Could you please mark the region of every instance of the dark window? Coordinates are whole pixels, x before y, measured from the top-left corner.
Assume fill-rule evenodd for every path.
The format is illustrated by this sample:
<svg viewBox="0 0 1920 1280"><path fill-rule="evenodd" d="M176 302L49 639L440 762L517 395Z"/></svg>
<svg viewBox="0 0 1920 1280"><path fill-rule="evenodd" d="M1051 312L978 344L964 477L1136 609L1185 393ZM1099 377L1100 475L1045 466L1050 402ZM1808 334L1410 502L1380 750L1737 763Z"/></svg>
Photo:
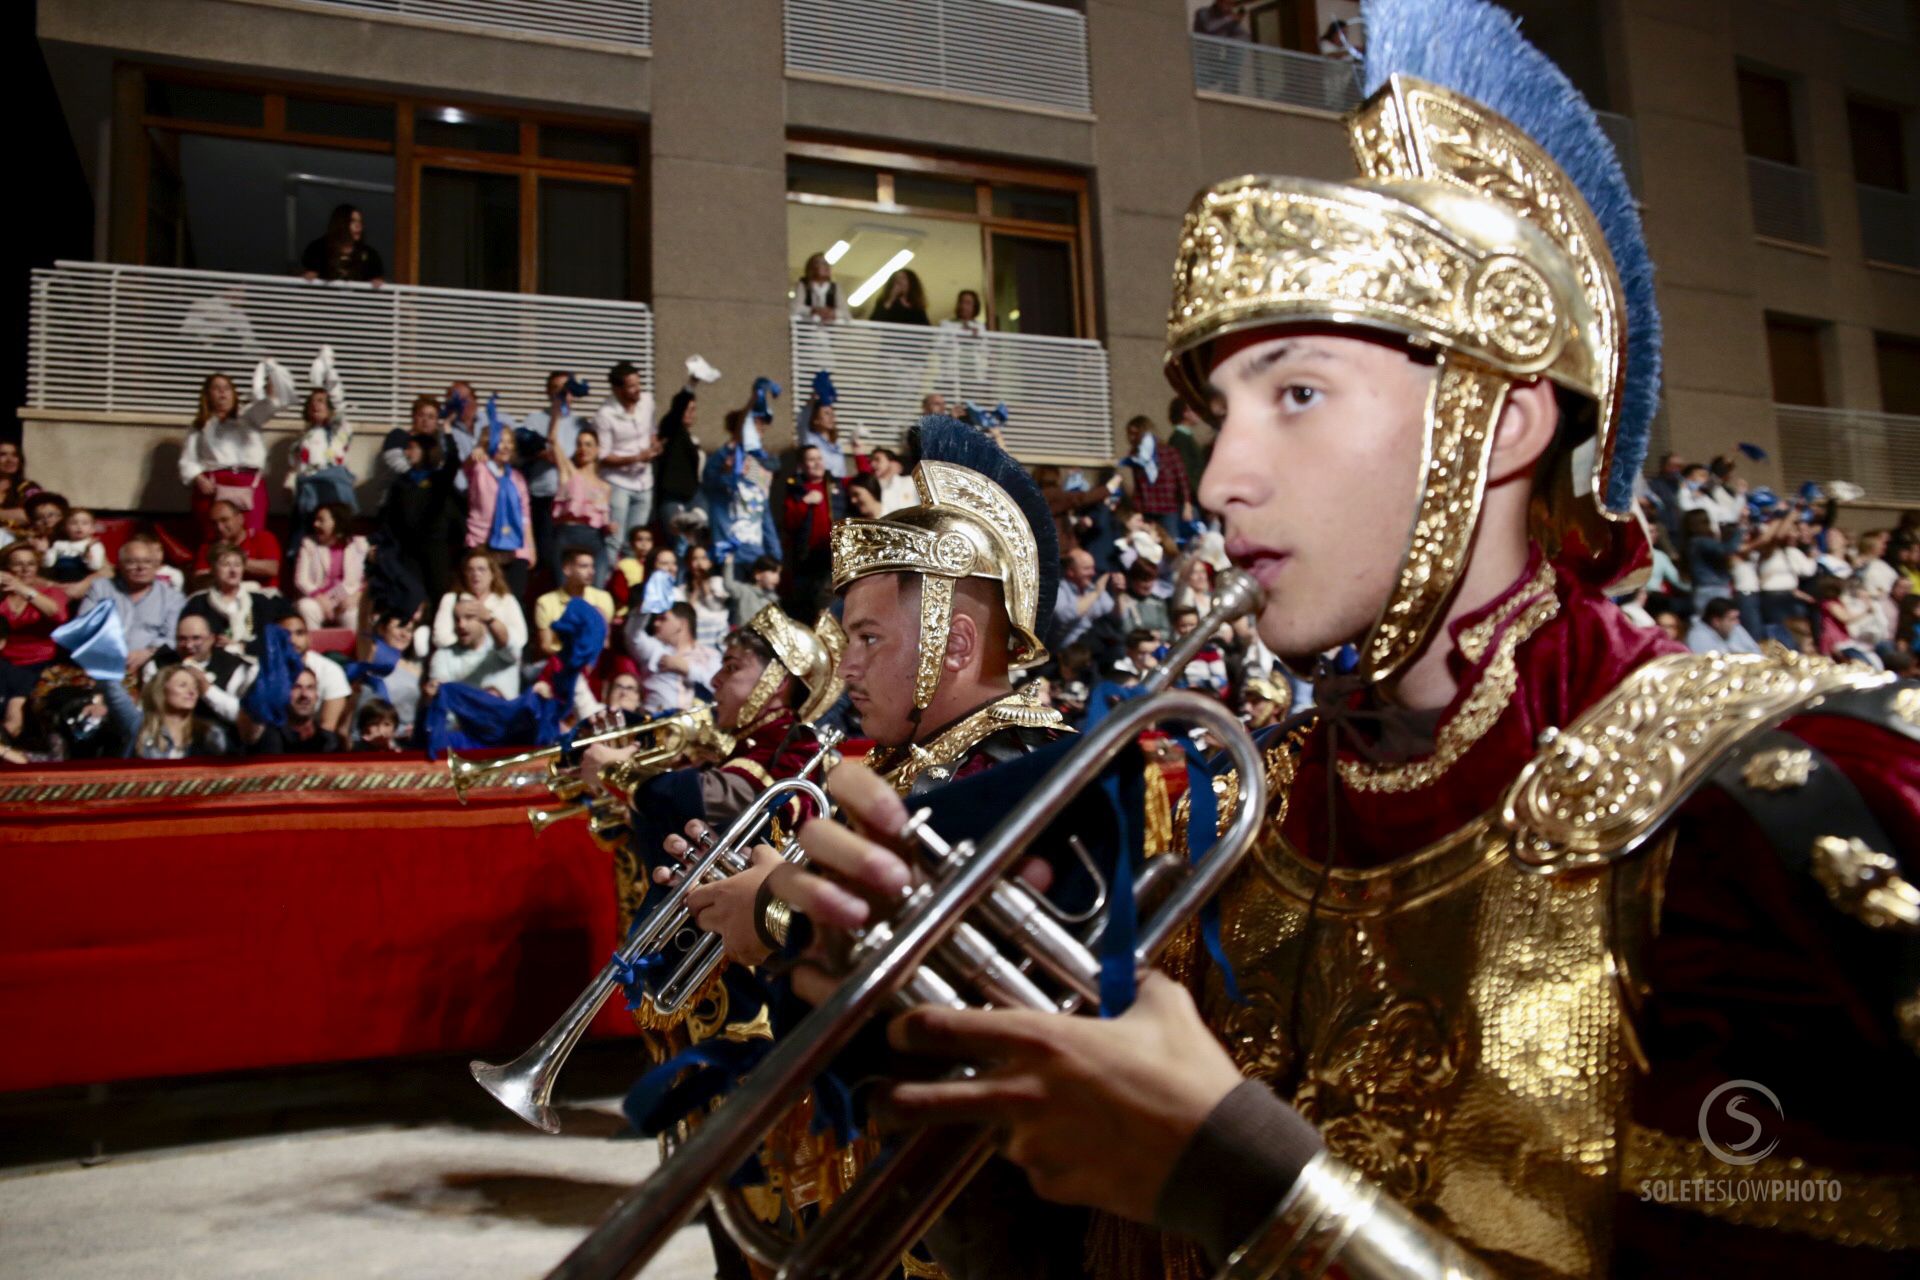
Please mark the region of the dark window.
<svg viewBox="0 0 1920 1280"><path fill-rule="evenodd" d="M912 172L899 172L894 175L895 203L905 206L971 214L977 213L977 198L974 184Z"/></svg>
<svg viewBox="0 0 1920 1280"><path fill-rule="evenodd" d="M544 124L539 127L540 155L545 158L598 164L638 166L637 138L631 132L608 132L571 126Z"/></svg>
<svg viewBox="0 0 1920 1280"><path fill-rule="evenodd" d="M1825 406L1827 399L1822 350L1822 327L1819 323L1783 316L1767 315L1766 330L1774 402L1779 404Z"/></svg>
<svg viewBox="0 0 1920 1280"><path fill-rule="evenodd" d="M1876 335L1876 355L1883 412L1920 417L1920 338L1881 333Z"/></svg>
<svg viewBox="0 0 1920 1280"><path fill-rule="evenodd" d="M226 88L172 82L160 79L148 79L146 93L146 106L149 114L168 118L218 124L257 127L264 127L264 97L258 93Z"/></svg>
<svg viewBox="0 0 1920 1280"><path fill-rule="evenodd" d="M327 101L289 96L286 101L286 127L290 132L347 138L391 142L394 136L395 109L389 104Z"/></svg>
<svg viewBox="0 0 1920 1280"><path fill-rule="evenodd" d="M1789 165L1798 164L1793 117L1793 96L1791 84L1786 80L1741 67L1737 72L1738 93L1745 150L1749 156Z"/></svg>
<svg viewBox="0 0 1920 1280"><path fill-rule="evenodd" d="M1079 216L1078 199L1072 192L1032 188L996 186L993 190L993 212L996 217L1051 223L1071 226L1077 224Z"/></svg>
<svg viewBox="0 0 1920 1280"><path fill-rule="evenodd" d="M787 191L792 192L871 202L877 200L877 174L871 168L800 158L788 158Z"/></svg>
<svg viewBox="0 0 1920 1280"><path fill-rule="evenodd" d="M1000 331L1067 337L1075 336L1073 250L1067 242L1031 238L996 232L992 236L993 282L996 326Z"/></svg>
<svg viewBox="0 0 1920 1280"><path fill-rule="evenodd" d="M1854 178L1857 183L1900 192L1908 190L1902 113L1894 109L1850 99L1847 104L1848 120Z"/></svg>
<svg viewBox="0 0 1920 1280"><path fill-rule="evenodd" d="M516 155L520 149L520 125L515 119L475 113L466 109L450 107L422 107L416 113L415 140L418 145Z"/></svg>
<svg viewBox="0 0 1920 1280"><path fill-rule="evenodd" d="M629 188L621 184L566 181L544 178L539 182L539 293L579 297L625 299L630 296L630 237L631 221Z"/></svg>
<svg viewBox="0 0 1920 1280"><path fill-rule="evenodd" d="M519 178L512 175L425 167L421 173L419 208L419 284L510 292L519 290Z"/></svg>

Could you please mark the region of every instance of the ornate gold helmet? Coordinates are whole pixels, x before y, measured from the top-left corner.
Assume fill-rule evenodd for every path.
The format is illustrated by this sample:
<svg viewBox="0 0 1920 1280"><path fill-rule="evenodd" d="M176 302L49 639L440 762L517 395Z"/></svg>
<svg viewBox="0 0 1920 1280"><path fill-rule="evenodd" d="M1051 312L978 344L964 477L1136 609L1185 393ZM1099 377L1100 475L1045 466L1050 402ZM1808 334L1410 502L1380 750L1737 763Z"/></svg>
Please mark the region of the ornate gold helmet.
<svg viewBox="0 0 1920 1280"><path fill-rule="evenodd" d="M847 636L838 619L829 611L822 611L814 625L813 631L826 654L826 677L817 685L809 684L809 697L798 714L801 721L810 723L822 716L837 703L845 690L845 681L838 676L840 661L846 649Z"/></svg>
<svg viewBox="0 0 1920 1280"><path fill-rule="evenodd" d="M913 573L921 576L921 635L913 705L924 710L937 690L949 631L954 583L971 576L1000 583L1009 624L1009 665L1017 668L1042 664L1048 655L1040 633L1050 615L1058 583L1058 542L1052 517L1031 476L982 432L950 418L928 416L915 428L908 446L920 460L912 474L921 502L876 520L852 519L835 524L832 533L833 587L837 593L857 579L879 573Z"/></svg>
<svg viewBox="0 0 1920 1280"><path fill-rule="evenodd" d="M766 641L774 651L776 661L769 663L740 709L738 727L743 729L756 721L784 679L790 676L798 680L810 694L800 712L802 721L814 718L807 713L825 689L832 684L834 663L822 643L811 630L791 618L776 604L769 604L747 622L746 628Z"/></svg>
<svg viewBox="0 0 1920 1280"><path fill-rule="evenodd" d="M1419 507L1396 590L1360 647L1361 671L1382 680L1420 648L1457 586L1477 522L1496 425L1512 385L1544 377L1563 390L1562 448L1548 455L1560 472L1538 487L1535 531L1557 560L1605 585L1637 567L1645 547L1633 514L1633 489L1659 393L1659 327L1638 212L1612 149L1591 110L1561 72L1522 39L1511 17L1483 0L1370 0L1365 8L1369 97L1346 121L1361 180L1344 184L1269 175L1232 178L1199 194L1188 212L1177 259L1168 335L1167 375L1184 397L1205 411L1212 342L1256 330L1335 325L1391 335L1439 366L1428 402Z"/></svg>

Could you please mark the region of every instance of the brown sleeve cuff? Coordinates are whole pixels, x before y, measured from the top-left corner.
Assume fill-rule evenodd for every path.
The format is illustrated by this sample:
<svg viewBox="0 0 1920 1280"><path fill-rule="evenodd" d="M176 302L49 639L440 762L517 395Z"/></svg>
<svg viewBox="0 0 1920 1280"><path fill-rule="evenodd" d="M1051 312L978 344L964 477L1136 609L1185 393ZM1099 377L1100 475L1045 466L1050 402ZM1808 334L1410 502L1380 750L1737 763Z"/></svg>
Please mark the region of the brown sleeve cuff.
<svg viewBox="0 0 1920 1280"><path fill-rule="evenodd" d="M1310 1160L1324 1148L1314 1127L1261 1083L1249 1079L1220 1101L1183 1152L1160 1193L1154 1223L1165 1231L1193 1238L1213 1260L1225 1259L1271 1215Z"/></svg>

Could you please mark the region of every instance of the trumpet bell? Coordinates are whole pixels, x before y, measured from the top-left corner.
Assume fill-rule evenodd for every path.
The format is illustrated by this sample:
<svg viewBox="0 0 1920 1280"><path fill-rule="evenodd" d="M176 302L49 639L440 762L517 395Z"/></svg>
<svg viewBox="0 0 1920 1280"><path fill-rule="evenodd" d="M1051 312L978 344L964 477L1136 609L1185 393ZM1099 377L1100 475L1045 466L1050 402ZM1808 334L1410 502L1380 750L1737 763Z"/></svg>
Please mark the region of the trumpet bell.
<svg viewBox="0 0 1920 1280"><path fill-rule="evenodd" d="M550 1135L562 1132L559 1117L550 1104L552 1081L550 1077L542 1078L538 1072L524 1069L524 1057L508 1063L496 1065L475 1059L470 1062L470 1072L475 1081L503 1105L534 1128Z"/></svg>

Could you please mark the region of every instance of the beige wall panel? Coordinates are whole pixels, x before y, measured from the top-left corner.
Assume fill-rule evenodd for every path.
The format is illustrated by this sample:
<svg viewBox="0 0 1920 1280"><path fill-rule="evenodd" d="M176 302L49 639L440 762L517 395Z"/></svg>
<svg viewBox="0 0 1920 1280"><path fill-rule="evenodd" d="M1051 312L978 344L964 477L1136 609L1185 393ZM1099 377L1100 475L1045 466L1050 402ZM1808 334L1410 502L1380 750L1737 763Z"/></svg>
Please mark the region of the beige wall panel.
<svg viewBox="0 0 1920 1280"><path fill-rule="evenodd" d="M1751 295L1721 293L1697 289L1671 287L1661 291L1664 344L1664 377L1669 387L1747 395L1769 383L1764 326Z"/></svg>
<svg viewBox="0 0 1920 1280"><path fill-rule="evenodd" d="M1207 100L1200 102L1200 128L1207 183L1247 173L1278 173L1334 180L1350 180L1358 176L1344 127L1335 119L1296 112L1237 105Z"/></svg>
<svg viewBox="0 0 1920 1280"><path fill-rule="evenodd" d="M1741 470L1753 484L1779 485L1779 441L1771 398L1765 395L1737 395L1670 387L1667 396L1672 424L1671 449L1690 459L1705 459L1733 451L1737 443L1746 442L1758 445L1770 455L1766 463L1740 459Z"/></svg>
<svg viewBox="0 0 1920 1280"><path fill-rule="evenodd" d="M1028 110L984 105L955 97L913 94L872 87L789 78L785 79L788 127L842 135L850 139L1016 158L1030 162L1086 167L1093 157L1093 123L1083 118Z"/></svg>

